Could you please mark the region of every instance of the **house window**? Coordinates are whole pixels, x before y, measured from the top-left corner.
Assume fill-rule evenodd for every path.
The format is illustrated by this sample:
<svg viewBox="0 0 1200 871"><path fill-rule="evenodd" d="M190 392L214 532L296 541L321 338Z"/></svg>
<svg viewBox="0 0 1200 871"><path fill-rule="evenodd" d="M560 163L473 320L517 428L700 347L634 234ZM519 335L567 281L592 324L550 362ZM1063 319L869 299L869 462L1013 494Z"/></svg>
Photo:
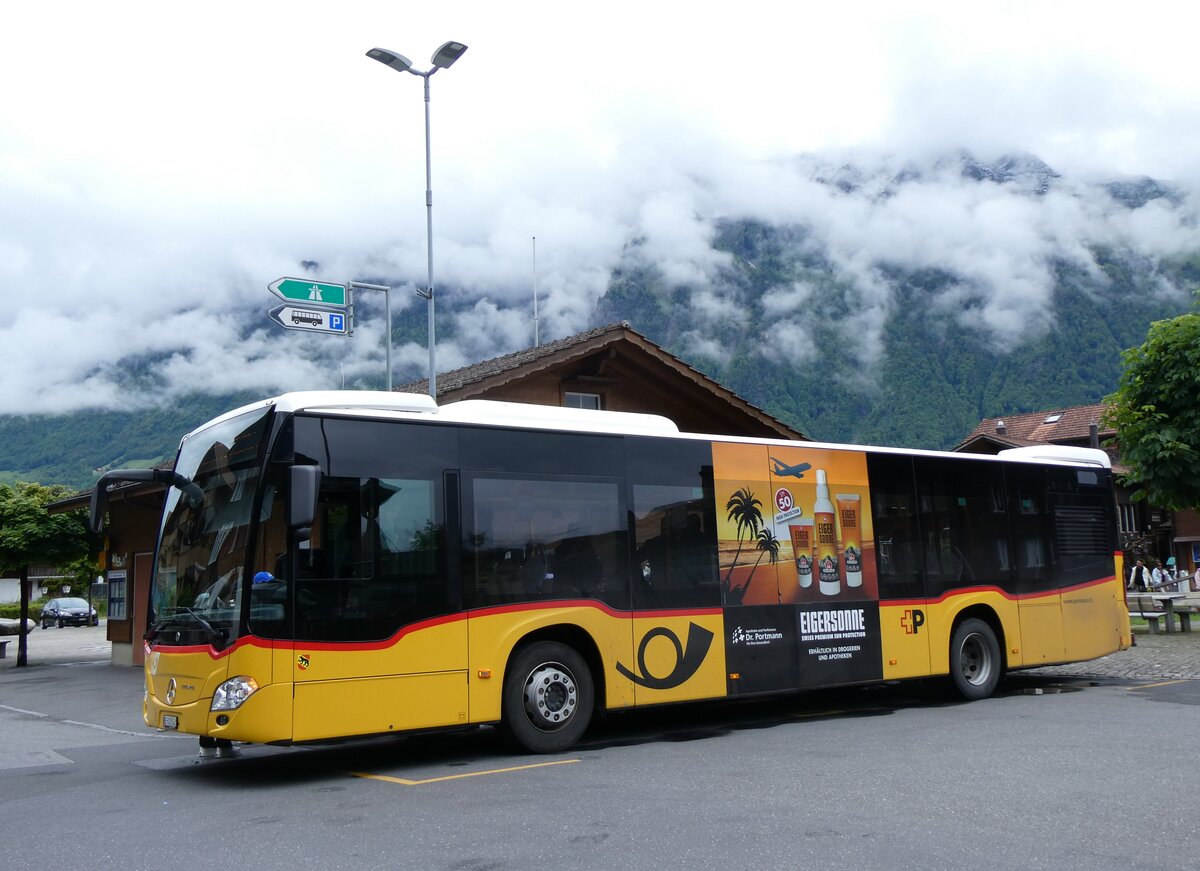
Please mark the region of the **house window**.
<svg viewBox="0 0 1200 871"><path fill-rule="evenodd" d="M572 392L566 392L564 406L570 408L576 408L597 410L601 409L601 398L600 394Z"/></svg>
<svg viewBox="0 0 1200 871"><path fill-rule="evenodd" d="M1118 503L1119 515L1119 524L1120 532L1125 533L1133 533L1137 531L1137 527L1135 506L1129 503Z"/></svg>

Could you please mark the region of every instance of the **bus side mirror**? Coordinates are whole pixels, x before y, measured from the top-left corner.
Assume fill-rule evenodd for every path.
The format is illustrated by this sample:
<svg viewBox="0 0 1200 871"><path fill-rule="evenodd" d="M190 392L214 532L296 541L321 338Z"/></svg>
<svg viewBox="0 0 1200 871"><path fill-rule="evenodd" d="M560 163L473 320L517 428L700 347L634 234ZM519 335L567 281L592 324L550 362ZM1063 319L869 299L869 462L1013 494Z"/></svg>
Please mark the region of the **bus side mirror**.
<svg viewBox="0 0 1200 871"><path fill-rule="evenodd" d="M291 467L290 474L290 497L289 526L295 534L303 530L305 534L297 540L307 540L309 531L315 519L321 479L321 469L314 465L300 465Z"/></svg>

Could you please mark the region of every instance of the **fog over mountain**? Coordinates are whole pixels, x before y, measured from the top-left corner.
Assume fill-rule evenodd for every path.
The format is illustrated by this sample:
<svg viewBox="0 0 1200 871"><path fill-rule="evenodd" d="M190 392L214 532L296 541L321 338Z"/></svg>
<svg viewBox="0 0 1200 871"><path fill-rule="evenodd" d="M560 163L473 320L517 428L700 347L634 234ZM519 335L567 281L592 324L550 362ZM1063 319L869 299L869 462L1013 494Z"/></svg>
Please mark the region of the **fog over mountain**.
<svg viewBox="0 0 1200 871"><path fill-rule="evenodd" d="M425 136L421 81L367 58L372 45L405 52L420 69L444 40L462 40L470 51L431 80L433 231L439 368L446 370L531 344L534 281L545 340L619 318L777 415L818 437L941 446L982 415L1043 402L1093 401L1114 386L1120 349L1139 342L1149 321L1187 309L1196 278L1199 121L1192 30L1179 3L1013 3L982 8L920 0L898 5L876 0L827 7L749 0L730 10L611 0L602 16L589 8L532 0L519 9L479 0L416 7L366 0L336 6L297 0L215 5L213 14L142 0L111 7L74 0L15 6L0 33L0 225L0 473L80 478L100 466L168 454L180 431L233 401L294 389L383 384L384 310L379 294L359 294L352 339L286 332L269 321L267 284L283 275L392 284L395 382L426 374L425 304L414 292L426 279Z"/></svg>
<svg viewBox="0 0 1200 871"><path fill-rule="evenodd" d="M1195 190L1149 177L1078 176L1025 153L986 158L961 150L926 158L831 153L728 166L710 175L663 163L643 174L639 193L614 185L611 198L559 204L548 233L538 236L536 265L541 339L547 341L620 319L772 413L819 439L948 448L983 415L1097 401L1115 387L1121 350L1140 342L1150 321L1187 311L1200 281L1200 245ZM277 301L265 291L262 275L346 276L394 285L394 379L397 384L426 375L425 304L413 292L425 249L422 238L372 251L334 250L314 241L302 258L209 263L178 242L180 272L163 277L163 293L149 300L58 313L23 312L8 333L64 337L45 348L57 363L31 353L3 396L6 412L79 413L147 410L153 422L86 451L88 468L167 455L180 434L229 402L294 389L382 386L384 349L380 301L361 296L357 334L349 339L284 332L264 314ZM490 231L464 240L442 240L438 250L438 364L443 371L532 345L533 241L504 229L524 222L501 217ZM0 470L29 468L34 460L0 456ZM152 281L132 262L122 281Z"/></svg>
<svg viewBox="0 0 1200 871"><path fill-rule="evenodd" d="M1163 267L1200 254L1195 191L1165 180L1076 175L1026 154L988 157L959 152L924 158L855 154L799 156L793 160L731 163L709 173L646 155L635 185L612 179L609 196L576 201L569 190L548 203L518 202L497 211L493 223L462 239L437 240L438 364L443 371L533 344L534 239L513 228L537 225L536 265L541 337L549 340L594 326L614 271L651 268L686 310L687 329L673 342L682 356L727 363L733 350L717 336L732 326L761 332L758 353L773 365L805 365L815 360L818 332L840 335L857 377L871 382L884 354L884 332L899 303L897 275L933 270L944 276L926 314L971 328L989 350L1002 354L1060 324L1054 298L1058 270L1067 265L1083 273L1097 289L1111 284L1099 258L1118 256L1142 277L1137 291L1182 309L1191 288ZM424 302L413 292L423 276L424 238L369 251L335 248L313 239L297 259L231 248L218 260L204 241L150 237L142 245L171 250L171 272L153 276L160 259L107 262L105 305L86 303L95 286L79 287L63 274L61 284L75 304L52 311L28 306L2 332L4 342L42 348L9 358L0 412L14 413L145 407L191 393L223 394L379 384L383 370L382 301L360 293L357 333L350 339L283 332L267 320L266 279L289 275L392 284L394 320L416 325L398 333L392 356L396 383L425 375ZM744 278L757 264L713 243L726 225L741 220L781 229L792 259L820 259L820 269L799 271L761 292L762 324L751 324ZM120 286L153 285L160 293L121 297ZM119 215L108 215L112 235L124 232ZM9 273L20 273L19 253L10 252ZM537 222L513 215L538 210ZM609 304L603 316L627 316ZM81 268L64 257L62 270Z"/></svg>

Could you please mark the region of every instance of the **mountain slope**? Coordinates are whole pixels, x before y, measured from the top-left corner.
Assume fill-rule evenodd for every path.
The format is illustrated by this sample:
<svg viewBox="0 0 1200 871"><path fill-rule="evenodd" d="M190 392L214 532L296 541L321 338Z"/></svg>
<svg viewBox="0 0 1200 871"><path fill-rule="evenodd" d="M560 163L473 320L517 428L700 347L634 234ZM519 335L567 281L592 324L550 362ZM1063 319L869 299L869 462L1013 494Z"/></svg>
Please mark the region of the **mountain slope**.
<svg viewBox="0 0 1200 871"><path fill-rule="evenodd" d="M806 157L777 170L793 199L766 218L751 199L716 195L707 180L696 180L694 214L675 213L667 233L630 225L622 256L596 299L575 305L592 316L576 330L622 320L730 389L818 440L933 448L952 448L982 417L1096 402L1116 389L1122 350L1141 343L1151 322L1188 311L1200 279L1200 220L1186 192L1151 178L1090 182L1072 179L1029 155L1006 156L988 163L959 152L923 162L833 163ZM0 417L0 480L17 478L87 487L104 468L167 461L191 427L259 395L207 395L198 383L193 394L141 410L85 412L62 416ZM470 288L442 288L438 304L438 348L477 349L475 360L519 349L519 329L503 331L502 347L490 347L481 319L522 324L521 302L508 304ZM134 397L160 391L157 359L120 360L122 389ZM425 344L425 307L410 305L395 314L394 343ZM379 274L377 282L401 286L402 280ZM397 381L425 374L397 370Z"/></svg>

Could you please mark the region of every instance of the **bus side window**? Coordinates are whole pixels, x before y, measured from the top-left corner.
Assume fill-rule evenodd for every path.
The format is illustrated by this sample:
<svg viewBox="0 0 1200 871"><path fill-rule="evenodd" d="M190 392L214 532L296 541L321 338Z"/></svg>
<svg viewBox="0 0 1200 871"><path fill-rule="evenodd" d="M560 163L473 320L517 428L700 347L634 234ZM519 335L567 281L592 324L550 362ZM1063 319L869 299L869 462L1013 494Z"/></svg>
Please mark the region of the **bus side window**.
<svg viewBox="0 0 1200 871"><path fill-rule="evenodd" d="M439 482L423 479L360 479L324 477L318 515L308 552L301 554L297 600L297 638L340 640L377 640L389 637L406 624L451 610L444 575L444 531L439 519L437 497Z"/></svg>
<svg viewBox="0 0 1200 871"><path fill-rule="evenodd" d="M911 458L881 454L868 454L868 473L871 489L872 519L875 532L877 564L880 598L924 598L923 561L917 527L916 499Z"/></svg>
<svg viewBox="0 0 1200 871"><path fill-rule="evenodd" d="M252 632L263 637L284 638L290 631L290 624L287 618L287 548L288 532L281 485L277 474L274 482L266 485L260 515L260 522L254 555L251 562L250 606L249 616Z"/></svg>
<svg viewBox="0 0 1200 871"><path fill-rule="evenodd" d="M968 458L957 459L918 457L914 461L920 508L919 524L926 575L926 596L933 597L955 587L985 583L1007 590L1011 588L1007 557L1008 519L1003 509L1003 466L992 461Z"/></svg>
<svg viewBox="0 0 1200 871"><path fill-rule="evenodd" d="M690 440L628 436L625 441L625 460L633 503L629 518L634 550L631 569L633 608L688 608L721 606L722 596L717 561L717 526L712 443Z"/></svg>
<svg viewBox="0 0 1200 871"><path fill-rule="evenodd" d="M627 608L626 544L620 488L615 480L538 475L500 478L481 473L465 475L464 548L467 564L468 590L477 604L497 604L550 599L594 598Z"/></svg>
<svg viewBox="0 0 1200 871"><path fill-rule="evenodd" d="M1086 582L1110 575L1114 572L1113 553L1116 548L1116 531L1111 510L1109 471L1070 469L1049 470L1053 542L1051 551L1054 574L1060 587Z"/></svg>
<svg viewBox="0 0 1200 871"><path fill-rule="evenodd" d="M1050 590L1056 586L1052 572L1050 546L1051 525L1046 503L1047 478L1045 467L1011 464L1006 467L1005 474L1009 497L1009 514L1012 531L1018 592Z"/></svg>
<svg viewBox="0 0 1200 871"><path fill-rule="evenodd" d="M633 569L636 607L694 607L719 603L720 591L716 560L716 545L703 526L704 506L694 496L694 488L634 485L635 559Z"/></svg>

